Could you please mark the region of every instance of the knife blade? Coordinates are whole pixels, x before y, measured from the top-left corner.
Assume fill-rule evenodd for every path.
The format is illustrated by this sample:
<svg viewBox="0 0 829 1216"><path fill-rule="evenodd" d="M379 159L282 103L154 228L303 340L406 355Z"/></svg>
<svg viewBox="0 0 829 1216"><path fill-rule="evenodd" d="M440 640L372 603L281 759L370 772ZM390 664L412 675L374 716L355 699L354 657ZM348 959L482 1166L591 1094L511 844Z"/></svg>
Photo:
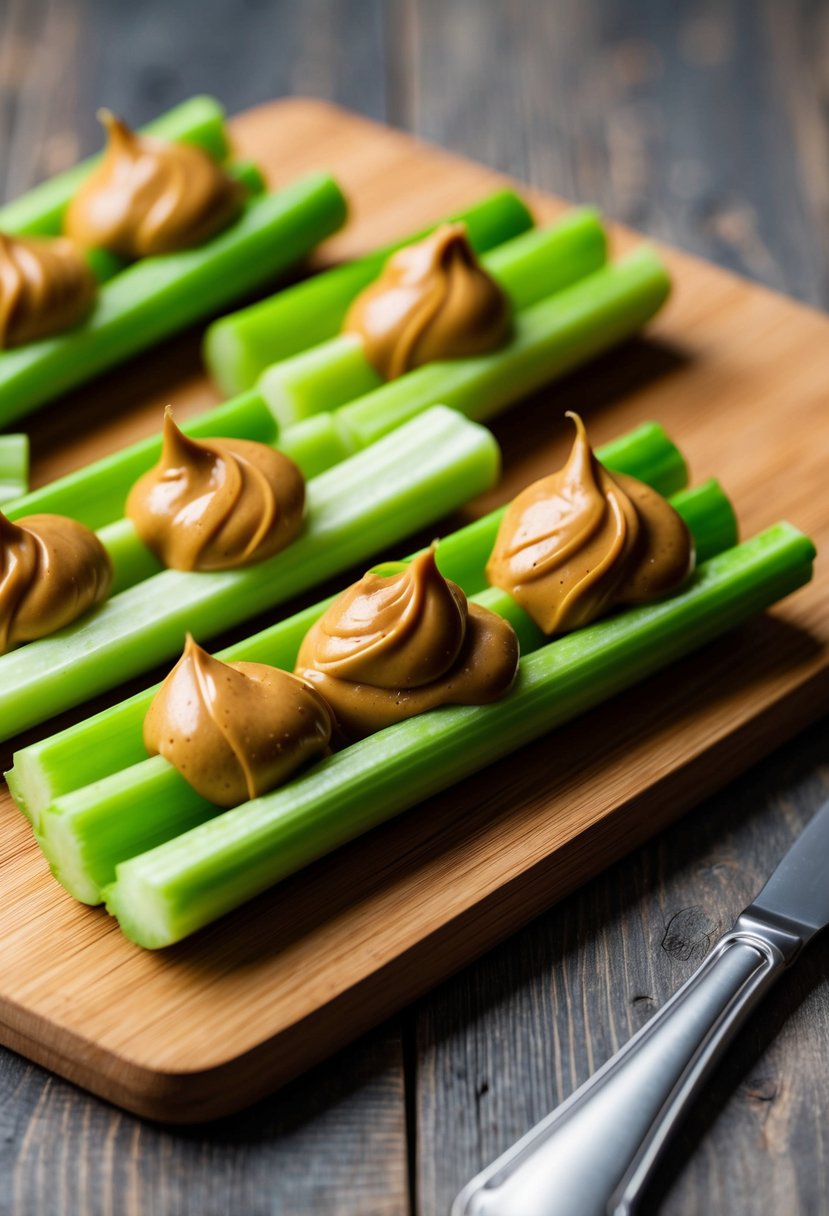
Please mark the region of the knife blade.
<svg viewBox="0 0 829 1216"><path fill-rule="evenodd" d="M739 915L732 929L717 942L698 969L650 1021L585 1084L465 1187L453 1203L452 1216L631 1216L674 1128L743 1022L804 946L829 923L829 801L815 815L779 863L754 901Z"/></svg>

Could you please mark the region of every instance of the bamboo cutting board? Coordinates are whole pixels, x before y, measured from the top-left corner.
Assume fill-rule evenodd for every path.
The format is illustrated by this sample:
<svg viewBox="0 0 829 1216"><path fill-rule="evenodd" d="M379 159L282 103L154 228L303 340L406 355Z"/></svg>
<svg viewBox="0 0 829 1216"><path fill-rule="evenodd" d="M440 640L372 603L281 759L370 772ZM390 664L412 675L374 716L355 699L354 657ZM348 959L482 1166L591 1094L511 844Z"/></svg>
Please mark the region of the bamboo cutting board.
<svg viewBox="0 0 829 1216"><path fill-rule="evenodd" d="M104 912L76 905L53 880L5 789L0 794L4 846L0 865L0 1041L124 1107L160 1120L199 1121L238 1109L300 1072L479 954L722 784L826 709L829 686L829 580L825 559L819 559L815 582L768 615L595 712L327 858L197 937L163 953L143 952L126 941ZM665 250L677 284L673 299L648 335L496 423L506 462L503 486L471 509L485 511L561 459L566 448L563 408L582 409L598 444L648 418L660 419L685 452L697 479L716 474L732 496L747 536L783 516L810 533L825 553L829 544L829 319L678 252ZM321 103L291 99L259 108L234 121L239 149L264 165L275 184L321 166L336 173L353 203L351 224L321 252L321 262L356 254L461 207L500 184L496 174ZM198 370L196 338L179 340L32 420L36 480L44 481L156 428L162 404L171 399L183 416L218 399ZM547 221L564 204L530 192L538 217ZM616 252L634 238L617 231Z"/></svg>

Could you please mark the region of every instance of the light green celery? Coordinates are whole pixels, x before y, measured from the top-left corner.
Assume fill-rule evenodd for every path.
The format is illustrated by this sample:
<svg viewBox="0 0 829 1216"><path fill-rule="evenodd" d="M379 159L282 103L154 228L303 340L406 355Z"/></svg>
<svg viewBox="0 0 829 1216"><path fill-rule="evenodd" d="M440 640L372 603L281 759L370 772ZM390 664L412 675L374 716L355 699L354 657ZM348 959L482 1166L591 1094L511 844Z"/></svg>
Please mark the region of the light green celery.
<svg viewBox="0 0 829 1216"><path fill-rule="evenodd" d="M267 187L266 182L261 170L255 162L248 160L241 160L232 162L226 166L226 173L240 183L245 189L249 197L256 197L265 193Z"/></svg>
<svg viewBox="0 0 829 1216"><path fill-rule="evenodd" d="M0 507L24 494L28 487L29 461L29 438L24 434L0 435Z"/></svg>
<svg viewBox="0 0 829 1216"><path fill-rule="evenodd" d="M600 269L574 285L520 312L515 319L513 337L507 345L489 354L460 360L435 362L412 371L337 410L296 424L281 435L280 446L289 456L309 459L309 429L313 453L324 448L328 459L338 451L342 456L372 441L438 400L481 422L634 334L656 313L668 295L671 283L663 263L654 251L645 246L619 262Z"/></svg>
<svg viewBox="0 0 829 1216"><path fill-rule="evenodd" d="M101 287L96 305L87 320L71 331L0 353L0 426L26 414L48 400L194 322L287 269L343 223L347 207L337 184L326 174L312 174L285 187L277 193L253 199L234 223L198 248L144 259L130 266Z"/></svg>
<svg viewBox="0 0 829 1216"><path fill-rule="evenodd" d="M31 492L7 504L6 514L13 520L29 514L47 512L70 515L95 530L123 517L126 498L133 483L158 461L161 450L161 436L159 432ZM278 431L274 418L258 393L249 392L181 424L181 429L193 437L226 437L250 439L275 445Z"/></svg>
<svg viewBox="0 0 829 1216"><path fill-rule="evenodd" d="M125 518L107 525L98 531L97 535L109 554L113 568L113 579L109 594L112 597L163 571L164 566L140 539L131 520Z"/></svg>
<svg viewBox="0 0 829 1216"><path fill-rule="evenodd" d="M566 288L600 268L606 261L606 236L597 213L586 209L571 212L565 219L550 227L530 230L504 243L482 257L481 262L509 297L513 313L529 307L550 295ZM322 412L334 409L381 386L383 379L365 357L362 340L356 335L340 334L328 341L274 365L264 372L259 382L259 388L283 428Z"/></svg>
<svg viewBox="0 0 829 1216"><path fill-rule="evenodd" d="M136 762L143 757L142 723L151 700L157 690L157 685L92 717L16 752L13 769L5 775L18 806L36 823L43 808L57 798ZM599 458L609 469L639 477L666 496L684 488L688 471L681 454L658 423L647 422L596 450ZM503 513L503 507L440 540L437 562L443 574L465 588L470 595L487 587L485 569ZM291 668L304 633L330 601L324 601L219 653L223 661L256 661ZM709 499L707 515L720 519L720 508ZM726 545L736 542L736 532L722 543Z"/></svg>
<svg viewBox="0 0 829 1216"><path fill-rule="evenodd" d="M221 389L229 395L254 386L263 371L272 364L325 341L338 333L351 301L366 286L376 278L389 254L394 250L414 241L433 229L428 228L344 265L334 268L213 323L206 333L204 353L208 368ZM532 227L532 218L525 204L511 190L501 190L453 217L466 223L469 241L480 254Z"/></svg>
<svg viewBox="0 0 829 1216"><path fill-rule="evenodd" d="M453 407L480 421L566 368L637 329L658 306L667 291L667 273L657 257L645 248L618 265L604 270L516 315L514 338L506 348L485 357L427 365L331 413L308 419L283 432L279 447L293 458L307 477L322 474L329 459L340 461L431 405L447 398ZM147 555L129 528L120 532L117 588L123 590L147 568Z"/></svg>
<svg viewBox="0 0 829 1216"><path fill-rule="evenodd" d="M446 707L395 725L326 759L279 790L217 816L163 844L118 865L116 882L105 891L107 906L131 941L148 948L162 948L186 937L326 853L541 736L696 649L803 585L811 577L814 546L799 530L784 522L703 564L687 590L656 604L633 608L553 642L521 660L519 679L511 695L487 707Z"/></svg>
<svg viewBox="0 0 829 1216"><path fill-rule="evenodd" d="M134 742L136 762L55 800L38 815L35 834L56 876L74 897L89 903L99 902L102 887L115 878L115 864L158 844L218 813L218 809L199 796L164 758L144 759L140 731L136 729ZM695 539L701 547L710 549L724 534L719 525L719 516L729 503L714 482L705 492L685 491L672 500L683 515L686 502L692 501L697 530ZM522 655L531 653L548 640L511 596L500 589L487 588L471 598L507 619L517 632ZM272 631L267 657L256 659L292 669L304 632L300 634L294 622L287 621L284 629ZM318 606L315 613L302 613L306 629L325 607ZM109 738L103 737L95 745L100 752L109 748ZM702 503L707 502L713 518L710 524ZM257 648L260 656L264 648L260 642Z"/></svg>
<svg viewBox="0 0 829 1216"><path fill-rule="evenodd" d="M58 235L61 230L63 211L76 191L100 160L100 153L35 187L24 195L0 208L0 231L23 234ZM146 126L141 131L166 139L197 144L218 160L224 160L228 153L228 144L224 121L224 111L217 101L207 96L197 96L175 107Z"/></svg>
<svg viewBox="0 0 829 1216"><path fill-rule="evenodd" d="M499 449L489 431L440 406L368 449L307 484L307 523L301 536L286 549L261 564L225 571L192 574L167 569L110 599L72 625L0 657L0 736L7 738L59 712L179 654L188 629L202 642L369 558L376 551L437 520L495 482L499 469Z"/></svg>

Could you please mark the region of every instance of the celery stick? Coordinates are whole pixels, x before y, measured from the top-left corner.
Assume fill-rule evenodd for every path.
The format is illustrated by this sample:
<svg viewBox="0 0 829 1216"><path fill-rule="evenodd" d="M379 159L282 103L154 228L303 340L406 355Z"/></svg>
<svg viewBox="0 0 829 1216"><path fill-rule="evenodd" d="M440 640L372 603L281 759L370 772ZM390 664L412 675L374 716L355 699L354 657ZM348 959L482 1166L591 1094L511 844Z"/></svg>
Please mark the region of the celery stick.
<svg viewBox="0 0 829 1216"><path fill-rule="evenodd" d="M280 445L309 477L323 473L329 460L342 460L422 410L447 398L455 408L481 421L542 381L637 328L663 299L667 280L661 261L646 249L621 263L602 271L516 315L516 334L507 347L488 356L429 365L330 413L305 420L284 432ZM153 566L133 532L120 530L117 587L121 591Z"/></svg>
<svg viewBox="0 0 829 1216"><path fill-rule="evenodd" d="M513 238L482 257L481 261L507 294L514 312L530 307L555 292L563 290L601 267L606 260L606 237L598 217L594 211L580 210L570 213L563 221L543 229L534 229ZM258 386L281 426L285 427L326 410L331 410L382 385L384 381L364 355L362 342L357 335L341 334L319 345L274 365L263 373Z"/></svg>
<svg viewBox="0 0 829 1216"><path fill-rule="evenodd" d="M13 770L5 775L18 806L36 823L42 810L57 797L143 759L142 721L158 685L98 714L15 753ZM674 493L687 483L687 468L681 455L659 424L650 421L596 450L599 458L608 468L640 477L666 496ZM438 564L443 573L473 594L487 587L485 569L505 507L499 509L442 539L438 549ZM248 660L292 668L302 638L330 601L326 600L219 653L224 661ZM709 497L706 515L719 521L724 508ZM698 519L694 525L698 547L702 542L702 525ZM722 541L724 548L736 542L736 532ZM696 491L688 491L688 497L696 497Z"/></svg>
<svg viewBox="0 0 829 1216"><path fill-rule="evenodd" d="M49 512L70 515L95 530L122 518L127 495L133 483L158 461L161 450L161 436L159 432L16 499L7 505L5 513L12 519L35 513ZM250 439L272 444L276 442L278 430L272 415L259 394L251 391L181 424L181 429L194 437L229 437Z"/></svg>
<svg viewBox="0 0 829 1216"><path fill-rule="evenodd" d="M213 323L206 333L204 353L209 370L225 394L232 394L253 386L262 372L272 364L331 338L339 331L351 301L360 291L377 277L386 259L393 250L419 239L435 225L342 266L337 267ZM466 222L470 242L480 254L532 226L532 218L524 203L511 190L502 190L451 218Z"/></svg>
<svg viewBox="0 0 829 1216"><path fill-rule="evenodd" d="M6 738L178 654L188 629L204 641L262 611L273 608L312 585L366 559L377 550L438 519L494 483L499 471L499 448L489 431L440 406L387 438L307 484L308 520L303 534L291 546L264 562L235 570L193 574L168 569L111 598L87 616L53 634L0 657L0 736Z"/></svg>
<svg viewBox="0 0 829 1216"><path fill-rule="evenodd" d="M249 197L256 197L266 192L266 183L261 170L255 162L248 160L241 160L233 162L226 166L226 173L244 186Z"/></svg>
<svg viewBox="0 0 829 1216"><path fill-rule="evenodd" d="M100 289L98 300L88 320L69 332L0 353L0 426L28 413L46 401L220 308L236 297L275 276L306 255L318 242L338 228L345 218L345 200L331 176L315 173L282 189L278 193L253 199L232 225L197 248L141 260L122 271Z"/></svg>
<svg viewBox="0 0 829 1216"><path fill-rule="evenodd" d="M524 312L519 320L519 332L505 351L481 359L438 364L418 370L332 414L317 415L290 429L280 444L310 478L316 476L353 452L367 436L382 430L384 411L388 410L391 427L395 418L413 414L442 400L442 385L431 371L439 368L456 406L487 416L545 380L547 362L555 372L571 357L580 357L589 342L598 350L619 340L628 294L635 303L635 311L626 317L633 330L648 308L656 307L655 293L665 292L665 280L661 265L646 253L603 271L557 297L558 307L551 298ZM154 462L161 445L157 436L56 482L14 503L10 513L14 518L43 509L71 514L93 527L100 527L121 516L126 493L132 482ZM276 429L259 394L254 391L224 407L228 415L212 412L186 427L193 434L238 435L272 443ZM597 294L585 312L579 300L562 312L561 302L588 287ZM236 431L229 420L238 407L246 417L256 417L256 429Z"/></svg>
<svg viewBox="0 0 829 1216"><path fill-rule="evenodd" d="M29 438L24 434L0 435L0 507L26 493L28 485L29 463Z"/></svg>
<svg viewBox="0 0 829 1216"><path fill-rule="evenodd" d="M0 230L8 233L58 235L61 230L63 211L76 191L101 158L98 154L35 187L24 195L0 208ZM197 96L172 109L140 130L165 139L198 144L218 160L224 160L228 153L228 145L224 122L224 111L217 101L207 96Z"/></svg>
<svg viewBox="0 0 829 1216"><path fill-rule="evenodd" d="M436 362L416 369L331 413L298 423L283 433L279 445L288 455L306 460L324 448L327 459L338 451L342 456L372 441L438 400L481 422L516 401L633 335L656 313L668 294L670 281L664 265L654 251L645 246L619 262L599 270L570 287L516 314L512 340L498 351L468 359Z"/></svg>
<svg viewBox="0 0 829 1216"><path fill-rule="evenodd" d="M136 763L52 802L39 816L35 826L38 840L57 878L75 898L88 903L100 902L102 887L115 878L115 864L161 843L218 813L218 809L199 796L164 758L144 759L139 729L135 729ZM710 549L724 534L719 525L719 514L730 505L714 482L703 492L687 491L672 500L682 514L690 501L697 526L696 543ZM518 634L522 654L531 653L549 641L519 605L504 591L490 587L471 598L508 619ZM273 648L266 661L292 669L303 635L292 620L270 631L269 645ZM102 730L97 750L108 751L109 741ZM301 614L306 628L311 610ZM710 528L704 503L712 513Z"/></svg>
<svg viewBox="0 0 829 1216"><path fill-rule="evenodd" d="M782 523L703 564L688 589L659 603L630 609L551 643L521 660L520 677L512 694L487 707L445 707L391 727L328 758L277 791L219 815L173 839L117 865L116 881L104 892L108 908L131 940L148 948L161 948L184 938L319 857L611 697L747 619L805 583L811 577L814 548L809 539L789 524Z"/></svg>

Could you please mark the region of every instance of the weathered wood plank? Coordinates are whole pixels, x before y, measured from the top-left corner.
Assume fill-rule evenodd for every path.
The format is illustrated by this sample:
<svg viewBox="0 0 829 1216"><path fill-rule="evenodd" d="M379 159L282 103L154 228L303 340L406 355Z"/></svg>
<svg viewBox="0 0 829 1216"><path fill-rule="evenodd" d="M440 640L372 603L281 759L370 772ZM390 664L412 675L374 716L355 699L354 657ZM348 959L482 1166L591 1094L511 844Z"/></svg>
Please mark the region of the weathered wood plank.
<svg viewBox="0 0 829 1216"><path fill-rule="evenodd" d="M421 1003L416 1015L418 1212L443 1213L461 1185L583 1082L676 990L752 896L829 791L825 722L761 763L751 774L709 801L660 838L610 870ZM709 1211L741 1214L777 1211L797 1216L829 1212L825 1181L829 1160L825 1134L829 1113L825 1060L829 1052L829 943L824 938L803 956L743 1033L666 1163L654 1195L673 1216Z"/></svg>
<svg viewBox="0 0 829 1216"><path fill-rule="evenodd" d="M301 1212L396 1216L407 1209L407 1179L400 1037L388 1028L347 1050L288 1089L235 1118L203 1129L170 1129L130 1117L6 1051L0 1055L0 1215L11 1216L124 1216L154 1213L179 1216L265 1216Z"/></svg>

